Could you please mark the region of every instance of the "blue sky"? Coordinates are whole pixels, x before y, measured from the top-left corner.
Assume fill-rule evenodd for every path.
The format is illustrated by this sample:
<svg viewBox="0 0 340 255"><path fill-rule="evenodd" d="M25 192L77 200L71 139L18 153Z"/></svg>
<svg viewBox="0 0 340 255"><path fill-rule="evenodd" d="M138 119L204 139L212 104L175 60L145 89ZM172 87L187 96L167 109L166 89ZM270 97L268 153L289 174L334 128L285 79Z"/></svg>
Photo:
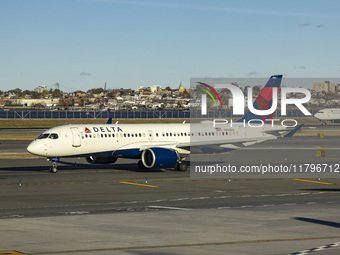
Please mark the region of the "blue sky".
<svg viewBox="0 0 340 255"><path fill-rule="evenodd" d="M59 82L63 91L103 87L106 81L108 88L135 88L139 86L161 85L175 87L182 81L184 86L189 86L190 77L268 77L273 74L283 74L287 77L340 77L340 14L340 2L327 0L323 1L303 0L298 1L258 0L238 0L234 1L212 0L48 0L0 0L0 90L7 90L15 88L32 89L39 85L47 85L50 89L54 83Z"/></svg>

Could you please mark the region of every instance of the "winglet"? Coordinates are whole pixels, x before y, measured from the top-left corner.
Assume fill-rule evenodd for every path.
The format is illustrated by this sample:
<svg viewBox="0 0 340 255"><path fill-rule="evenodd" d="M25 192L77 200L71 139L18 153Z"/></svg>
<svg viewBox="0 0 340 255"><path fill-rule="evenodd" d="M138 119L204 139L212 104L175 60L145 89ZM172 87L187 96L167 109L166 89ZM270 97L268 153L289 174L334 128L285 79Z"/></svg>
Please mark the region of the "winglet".
<svg viewBox="0 0 340 255"><path fill-rule="evenodd" d="M112 124L112 118L109 118L106 124Z"/></svg>
<svg viewBox="0 0 340 255"><path fill-rule="evenodd" d="M294 127L296 128L290 131L290 132L283 136L284 137L291 137L292 136L304 126L304 124L301 124L301 125Z"/></svg>

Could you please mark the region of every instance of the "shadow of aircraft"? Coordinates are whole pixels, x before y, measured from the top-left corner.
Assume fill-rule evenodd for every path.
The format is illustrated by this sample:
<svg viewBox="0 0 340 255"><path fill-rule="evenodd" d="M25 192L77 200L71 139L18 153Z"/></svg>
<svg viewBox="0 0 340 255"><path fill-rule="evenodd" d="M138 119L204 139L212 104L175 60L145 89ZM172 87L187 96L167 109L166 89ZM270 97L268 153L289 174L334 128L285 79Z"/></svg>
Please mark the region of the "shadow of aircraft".
<svg viewBox="0 0 340 255"><path fill-rule="evenodd" d="M340 223L329 221L320 220L316 219L301 217L294 217L293 219L306 222L311 223L323 225L337 228L340 228Z"/></svg>
<svg viewBox="0 0 340 255"><path fill-rule="evenodd" d="M338 192L340 192L340 189L334 188L317 188L313 189L301 189L299 190L310 191L319 191L324 192L322 191L328 192L326 191L331 192L335 192L333 191Z"/></svg>
<svg viewBox="0 0 340 255"><path fill-rule="evenodd" d="M80 163L75 163L71 161L58 161L58 171L86 170L93 170L91 171L100 170L122 170L134 172L163 172L164 168L142 169L138 168L137 163L113 164L95 164L95 165ZM44 162L43 165L33 166L12 166L0 167L0 171L8 171L31 172L44 172L48 173L51 165ZM171 171L171 170L176 171L171 168L167 168L166 170Z"/></svg>

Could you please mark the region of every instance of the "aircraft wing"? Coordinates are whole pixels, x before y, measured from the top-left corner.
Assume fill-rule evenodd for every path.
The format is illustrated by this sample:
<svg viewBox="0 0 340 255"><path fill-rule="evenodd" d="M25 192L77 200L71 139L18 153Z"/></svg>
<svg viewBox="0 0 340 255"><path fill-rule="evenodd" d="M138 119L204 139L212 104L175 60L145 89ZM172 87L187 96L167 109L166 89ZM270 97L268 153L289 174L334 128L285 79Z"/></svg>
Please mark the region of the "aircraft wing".
<svg viewBox="0 0 340 255"><path fill-rule="evenodd" d="M156 148L154 147L161 148L176 149L176 145L179 143L173 142L166 142L168 143L160 142L155 142L151 144L149 143L133 143L125 145L119 148L119 150L123 150L130 149L138 148L140 152L150 148Z"/></svg>
<svg viewBox="0 0 340 255"><path fill-rule="evenodd" d="M282 132L286 132L289 131L288 133L283 136L284 137L290 137L292 136L301 129L303 129L304 124L302 124L295 127L296 128L292 128L272 129L268 129L263 132L269 134L276 136L281 136Z"/></svg>
<svg viewBox="0 0 340 255"><path fill-rule="evenodd" d="M197 146L199 147L203 146L216 145L220 145L233 144L237 146L241 143L253 142L260 141L273 140L278 138L274 136L268 136L266 137L255 137L251 138L235 139L223 139L216 141L194 141L187 143L181 143L176 146L178 148L193 147Z"/></svg>

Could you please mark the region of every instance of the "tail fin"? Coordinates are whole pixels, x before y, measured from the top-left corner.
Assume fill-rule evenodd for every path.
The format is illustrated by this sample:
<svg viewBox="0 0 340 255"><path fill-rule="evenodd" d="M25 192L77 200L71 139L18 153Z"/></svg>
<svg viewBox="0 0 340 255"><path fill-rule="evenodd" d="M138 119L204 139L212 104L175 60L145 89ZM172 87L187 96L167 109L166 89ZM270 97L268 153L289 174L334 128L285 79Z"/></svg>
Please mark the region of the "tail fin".
<svg viewBox="0 0 340 255"><path fill-rule="evenodd" d="M109 118L106 124L112 124L112 118Z"/></svg>
<svg viewBox="0 0 340 255"><path fill-rule="evenodd" d="M273 75L275 76L271 76L264 88L261 91L259 95L253 105L254 108L258 110L265 110L270 109L272 105L273 93L273 88L279 88L280 88L282 77L282 75ZM273 113L269 115L257 115L249 111L244 115L244 117L243 118L237 121L238 122L242 122L246 121L247 122L250 120L254 120L258 119L263 121L263 123L269 122L265 120L273 119ZM277 94L279 91L279 89L277 89Z"/></svg>

